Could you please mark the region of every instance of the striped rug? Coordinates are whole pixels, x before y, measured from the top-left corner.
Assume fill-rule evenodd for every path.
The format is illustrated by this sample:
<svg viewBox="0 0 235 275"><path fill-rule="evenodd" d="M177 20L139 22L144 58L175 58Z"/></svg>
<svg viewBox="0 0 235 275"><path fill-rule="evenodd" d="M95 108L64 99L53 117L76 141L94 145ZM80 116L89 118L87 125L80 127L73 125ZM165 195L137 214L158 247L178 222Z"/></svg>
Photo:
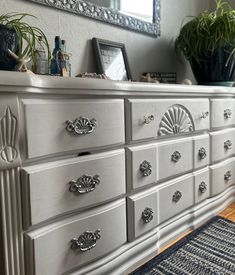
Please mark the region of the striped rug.
<svg viewBox="0 0 235 275"><path fill-rule="evenodd" d="M131 275L175 275L173 274L186 275L235 275L235 223L226 219L219 217L215 217L204 225L191 233L169 248L130 274Z"/></svg>

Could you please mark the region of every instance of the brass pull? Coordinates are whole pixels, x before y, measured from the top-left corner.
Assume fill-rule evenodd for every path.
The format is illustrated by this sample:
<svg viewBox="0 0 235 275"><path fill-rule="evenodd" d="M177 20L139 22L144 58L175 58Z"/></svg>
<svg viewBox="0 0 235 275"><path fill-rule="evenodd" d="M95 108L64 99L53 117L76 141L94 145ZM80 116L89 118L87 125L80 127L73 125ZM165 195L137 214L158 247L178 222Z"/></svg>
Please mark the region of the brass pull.
<svg viewBox="0 0 235 275"><path fill-rule="evenodd" d="M171 159L172 161L176 163L177 162L182 158L180 157L182 157L180 152L178 151L176 151L172 154Z"/></svg>
<svg viewBox="0 0 235 275"><path fill-rule="evenodd" d="M82 252L85 252L95 247L97 243L97 239L98 240L101 238L100 231L99 229L94 232L94 233L90 231L86 231L77 238L73 238L71 241L71 246L70 246L72 250L74 250L78 249Z"/></svg>
<svg viewBox="0 0 235 275"><path fill-rule="evenodd" d="M199 186L199 190L201 193L205 193L207 189L207 184L203 181L202 181Z"/></svg>
<svg viewBox="0 0 235 275"><path fill-rule="evenodd" d="M66 129L67 131L72 133L76 135L84 135L92 133L95 129L97 125L97 121L93 118L91 120L87 118L83 117L79 117L81 118L78 118L73 121L69 120L65 122L67 123Z"/></svg>
<svg viewBox="0 0 235 275"><path fill-rule="evenodd" d="M70 185L69 190L70 192L82 194L92 192L100 182L99 175L96 175L93 177L86 175L84 175L80 177L76 180L73 180L69 182Z"/></svg>
<svg viewBox="0 0 235 275"><path fill-rule="evenodd" d="M140 168L139 169L143 177L147 177L148 176L152 173L152 168L151 170L152 166L151 163L145 160L140 164Z"/></svg>
<svg viewBox="0 0 235 275"><path fill-rule="evenodd" d="M144 124L148 124L152 122L153 120L154 122L154 115L150 115L148 116L144 116Z"/></svg>
<svg viewBox="0 0 235 275"><path fill-rule="evenodd" d="M207 154L206 149L203 147L201 147L198 152L199 157L201 160L205 158L206 158Z"/></svg>
<svg viewBox="0 0 235 275"><path fill-rule="evenodd" d="M177 203L182 197L182 195L181 191L177 190L174 194L172 198L173 202Z"/></svg>
<svg viewBox="0 0 235 275"><path fill-rule="evenodd" d="M148 223L152 221L153 219L153 213L154 213L152 209L153 208L146 207L144 211L143 210L142 215L141 217L144 223Z"/></svg>

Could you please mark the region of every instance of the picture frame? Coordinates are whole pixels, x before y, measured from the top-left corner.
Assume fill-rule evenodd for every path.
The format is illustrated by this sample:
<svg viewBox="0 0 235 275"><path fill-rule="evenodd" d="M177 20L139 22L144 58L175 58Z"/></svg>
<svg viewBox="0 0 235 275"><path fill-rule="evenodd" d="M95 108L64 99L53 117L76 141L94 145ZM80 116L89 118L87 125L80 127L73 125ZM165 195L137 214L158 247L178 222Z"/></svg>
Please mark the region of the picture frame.
<svg viewBox="0 0 235 275"><path fill-rule="evenodd" d="M126 50L124 44L116 42L101 39L97 38L93 38L92 41L98 70L97 73L106 75L109 79L114 80L128 81L131 80L131 74L128 62Z"/></svg>

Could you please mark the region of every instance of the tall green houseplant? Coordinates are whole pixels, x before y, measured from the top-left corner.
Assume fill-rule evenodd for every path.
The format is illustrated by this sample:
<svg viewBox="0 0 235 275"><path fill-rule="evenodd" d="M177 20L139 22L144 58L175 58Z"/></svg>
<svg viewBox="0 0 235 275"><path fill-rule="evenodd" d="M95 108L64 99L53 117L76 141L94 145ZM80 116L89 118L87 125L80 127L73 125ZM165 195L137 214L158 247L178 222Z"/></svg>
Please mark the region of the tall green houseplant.
<svg viewBox="0 0 235 275"><path fill-rule="evenodd" d="M21 70L23 65L30 59L34 67L36 65L37 57L37 45L41 45L47 53L48 59L48 65L49 67L50 55L50 51L48 42L46 37L43 31L37 27L32 26L23 20L27 17L35 17L32 15L24 13L10 13L6 14L0 15L0 41L1 39L0 48L0 70Z"/></svg>
<svg viewBox="0 0 235 275"><path fill-rule="evenodd" d="M194 17L181 28L180 33L175 42L176 51L182 53L190 63L193 72L196 79L199 84L206 83L223 82L234 81L235 75L235 12L228 3L222 0L216 0L216 8L213 12L205 11Z"/></svg>

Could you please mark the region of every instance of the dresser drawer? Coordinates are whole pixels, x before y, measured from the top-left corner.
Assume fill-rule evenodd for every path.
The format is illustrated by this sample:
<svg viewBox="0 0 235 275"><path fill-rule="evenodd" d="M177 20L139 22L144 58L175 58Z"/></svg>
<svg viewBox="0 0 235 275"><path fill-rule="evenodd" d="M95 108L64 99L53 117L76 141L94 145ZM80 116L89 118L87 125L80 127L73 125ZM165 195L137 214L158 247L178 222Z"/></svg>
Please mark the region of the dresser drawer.
<svg viewBox="0 0 235 275"><path fill-rule="evenodd" d="M208 99L136 99L130 99L127 103L127 136L128 140L135 140L151 138L155 138L158 136L162 136L195 131L209 128L209 103Z"/></svg>
<svg viewBox="0 0 235 275"><path fill-rule="evenodd" d="M234 99L230 98L226 98L228 99L211 99L211 127L214 128L228 126L234 124L235 124L235 103Z"/></svg>
<svg viewBox="0 0 235 275"><path fill-rule="evenodd" d="M131 241L137 237L150 230L157 226L158 222L158 218L157 197L157 191L156 187L148 189L148 190L131 196L127 198L127 202L128 224L128 240Z"/></svg>
<svg viewBox="0 0 235 275"><path fill-rule="evenodd" d="M164 142L159 143L158 148L157 164L158 166L158 180L182 173L193 169L193 139L191 138L185 138L183 139Z"/></svg>
<svg viewBox="0 0 235 275"><path fill-rule="evenodd" d="M52 162L48 164L42 164L23 168L22 173L22 191L24 210L24 222L25 226L32 225L66 212L94 205L105 201L125 193L125 154L124 149L104 153L96 154L60 161Z"/></svg>
<svg viewBox="0 0 235 275"><path fill-rule="evenodd" d="M205 166L209 165L210 156L210 152L209 135L207 134L203 135L201 135L193 138L194 140L194 168L196 169Z"/></svg>
<svg viewBox="0 0 235 275"><path fill-rule="evenodd" d="M129 190L144 186L148 184L153 183L157 181L157 148L156 144L151 144L153 145L135 146L127 148L126 152L127 156L127 184L128 190Z"/></svg>
<svg viewBox="0 0 235 275"><path fill-rule="evenodd" d="M235 158L231 158L220 163L212 166L210 167L211 173L211 196L216 195L224 191L226 188L235 183Z"/></svg>
<svg viewBox="0 0 235 275"><path fill-rule="evenodd" d="M209 172L209 168L206 168L204 169L194 173L195 191L195 203L198 203L204 200L209 197L210 193L210 183Z"/></svg>
<svg viewBox="0 0 235 275"><path fill-rule="evenodd" d="M193 177L192 175L188 176L189 175L182 177L164 184L164 186L160 188L158 193L159 195L159 223L161 223L177 214L191 206L194 202L194 182Z"/></svg>
<svg viewBox="0 0 235 275"><path fill-rule="evenodd" d="M125 200L123 199L99 208L95 210L86 212L82 215L75 216L32 231L25 234L26 252L27 258L26 275L56 275L63 274L68 271L83 264L88 263L99 257L109 253L126 242L126 209Z"/></svg>
<svg viewBox="0 0 235 275"><path fill-rule="evenodd" d="M85 150L96 147L124 143L124 105L123 100L65 100L33 100L23 99L23 104L25 115L27 150L27 158L33 158L45 155L63 152L73 150Z"/></svg>
<svg viewBox="0 0 235 275"><path fill-rule="evenodd" d="M234 154L235 154L235 128L233 129L228 129L220 131L210 133L211 139L211 161L213 162L221 160Z"/></svg>

